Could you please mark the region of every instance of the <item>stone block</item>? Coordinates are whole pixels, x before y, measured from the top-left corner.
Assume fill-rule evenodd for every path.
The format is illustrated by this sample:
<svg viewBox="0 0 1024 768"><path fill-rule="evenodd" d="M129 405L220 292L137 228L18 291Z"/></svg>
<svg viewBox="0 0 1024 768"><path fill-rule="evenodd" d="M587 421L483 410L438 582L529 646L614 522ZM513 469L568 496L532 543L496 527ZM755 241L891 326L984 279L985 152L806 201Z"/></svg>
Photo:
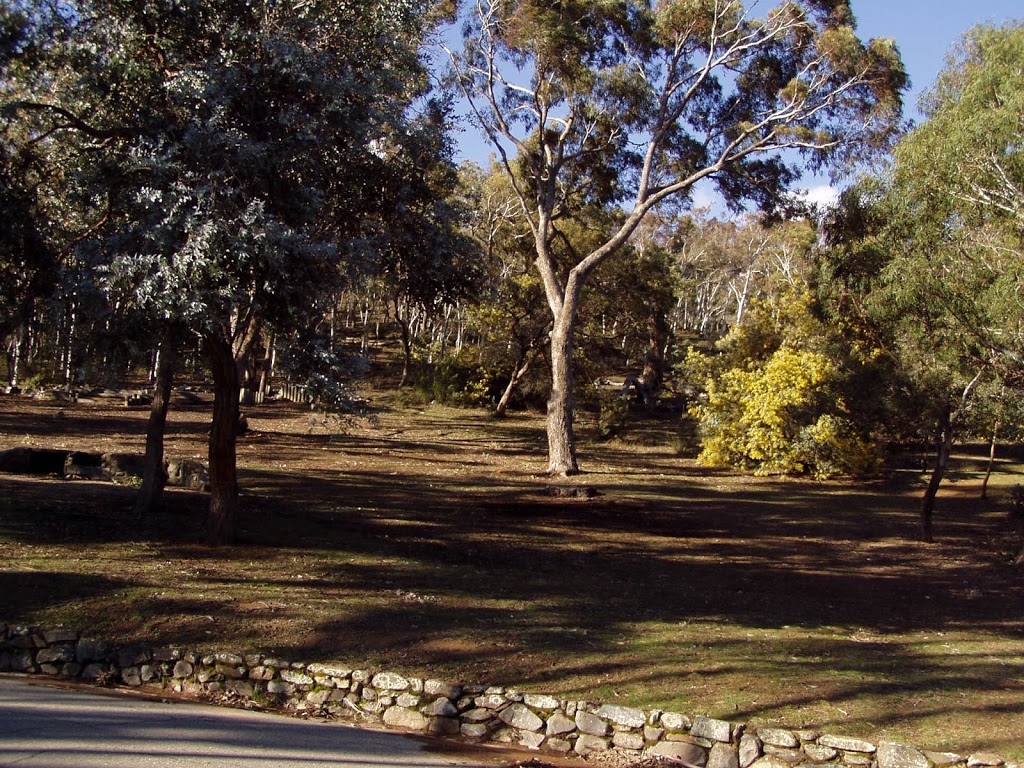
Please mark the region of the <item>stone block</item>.
<svg viewBox="0 0 1024 768"><path fill-rule="evenodd" d="M798 737L791 731L786 729L765 727L757 729L757 736L764 744L778 747L789 748L797 748L801 745Z"/></svg>
<svg viewBox="0 0 1024 768"><path fill-rule="evenodd" d="M695 744L687 742L662 742L649 747L644 753L644 757L662 757L700 767L706 766L708 753L705 749Z"/></svg>
<svg viewBox="0 0 1024 768"><path fill-rule="evenodd" d="M804 753L814 762L822 763L834 760L839 754L838 750L833 748L814 743L808 743L803 746Z"/></svg>
<svg viewBox="0 0 1024 768"><path fill-rule="evenodd" d="M535 732L541 730L545 724L542 719L524 704L517 703L513 704L501 711L499 718L508 725L523 731Z"/></svg>
<svg viewBox="0 0 1024 768"><path fill-rule="evenodd" d="M729 722L703 716L696 716L690 730L691 735L706 738L715 741L727 743L731 741L732 731L732 727Z"/></svg>
<svg viewBox="0 0 1024 768"><path fill-rule="evenodd" d="M545 738L545 734L529 731L531 732L521 732L517 743L523 747L532 750L539 750L544 742Z"/></svg>
<svg viewBox="0 0 1024 768"><path fill-rule="evenodd" d="M411 685L408 679L400 675L392 673L385 672L374 675L371 681L371 685L378 690L384 690L400 692L409 689Z"/></svg>
<svg viewBox="0 0 1024 768"><path fill-rule="evenodd" d="M485 724L472 722L470 723L462 723L460 727L460 732L465 736L472 739L481 739L488 735L489 729Z"/></svg>
<svg viewBox="0 0 1024 768"><path fill-rule="evenodd" d="M626 731L619 731L613 734L612 743L616 748L635 751L643 750L645 743L642 734L636 732Z"/></svg>
<svg viewBox="0 0 1024 768"><path fill-rule="evenodd" d="M547 721L546 726L546 733L550 736L560 735L576 731L576 721L556 711Z"/></svg>
<svg viewBox="0 0 1024 768"><path fill-rule="evenodd" d="M456 685L442 681L434 680L424 680L423 693L428 696L437 697L443 697L453 701L457 701L462 694L462 690L461 686Z"/></svg>
<svg viewBox="0 0 1024 768"><path fill-rule="evenodd" d="M582 710L578 710L575 717L575 723L578 729L582 734L599 737L603 737L609 734L610 730L610 725L605 721L596 715Z"/></svg>
<svg viewBox="0 0 1024 768"><path fill-rule="evenodd" d="M646 716L644 712L638 709L621 706L607 704L600 707L595 713L598 716L619 725L631 728L642 728L646 723Z"/></svg>
<svg viewBox="0 0 1024 768"><path fill-rule="evenodd" d="M424 707L422 711L425 715L437 717L458 717L458 711L452 702L447 697L439 697Z"/></svg>
<svg viewBox="0 0 1024 768"><path fill-rule="evenodd" d="M596 736L584 733L575 742L574 749L578 754L583 755L593 752L601 752L609 750L609 744L607 740Z"/></svg>
<svg viewBox="0 0 1024 768"><path fill-rule="evenodd" d="M756 736L749 734L745 734L740 737L738 758L739 760L740 768L748 768L762 755L761 748L761 742Z"/></svg>
<svg viewBox="0 0 1024 768"><path fill-rule="evenodd" d="M818 740L818 744L824 746L833 748L849 752L857 752L873 755L877 749L876 745L863 740L830 735L821 735Z"/></svg>
<svg viewBox="0 0 1024 768"><path fill-rule="evenodd" d="M707 768L739 768L739 760L738 751L736 747L730 744L720 743L716 743L711 750L708 759Z"/></svg>
<svg viewBox="0 0 1024 768"><path fill-rule="evenodd" d="M428 733L439 736L456 735L460 733L460 723L457 718L449 717L431 717L427 729Z"/></svg>
<svg viewBox="0 0 1024 768"><path fill-rule="evenodd" d="M692 722L688 716L679 713L669 712L663 712L660 717L659 721L662 727L669 731L684 731L690 729Z"/></svg>
<svg viewBox="0 0 1024 768"><path fill-rule="evenodd" d="M561 703L556 697L545 695L524 694L523 703L532 708L547 711L553 711L560 708Z"/></svg>
<svg viewBox="0 0 1024 768"><path fill-rule="evenodd" d="M909 745L891 742L881 742L878 746L876 757L878 768L932 768L928 758L917 748Z"/></svg>

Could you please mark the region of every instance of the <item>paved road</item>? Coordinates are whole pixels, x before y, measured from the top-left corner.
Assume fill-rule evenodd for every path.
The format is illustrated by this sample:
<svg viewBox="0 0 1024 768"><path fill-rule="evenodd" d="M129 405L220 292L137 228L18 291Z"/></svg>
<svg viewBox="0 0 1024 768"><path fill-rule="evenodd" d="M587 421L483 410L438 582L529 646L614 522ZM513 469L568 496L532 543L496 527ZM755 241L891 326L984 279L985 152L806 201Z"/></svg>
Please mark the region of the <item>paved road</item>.
<svg viewBox="0 0 1024 768"><path fill-rule="evenodd" d="M512 761L496 757L488 763L482 755L429 752L430 741L400 735L199 704L159 701L61 688L3 676L0 680L0 765L27 768L291 768L451 768L486 768Z"/></svg>

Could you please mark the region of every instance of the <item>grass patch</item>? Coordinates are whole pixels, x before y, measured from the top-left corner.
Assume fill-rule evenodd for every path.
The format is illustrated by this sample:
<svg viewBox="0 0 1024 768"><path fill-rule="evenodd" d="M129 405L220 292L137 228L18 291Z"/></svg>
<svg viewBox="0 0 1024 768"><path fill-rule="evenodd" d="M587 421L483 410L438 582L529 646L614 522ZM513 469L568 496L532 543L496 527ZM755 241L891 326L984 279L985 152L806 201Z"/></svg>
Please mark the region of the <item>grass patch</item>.
<svg viewBox="0 0 1024 768"><path fill-rule="evenodd" d="M838 734L916 743L926 748L997 752L1010 759L1024 760L1024 596L1022 572L1008 564L1021 542L1007 515L1009 491L1022 467L1005 460L982 502L976 457L964 455L938 500L935 545L915 541L920 474L863 484L762 479L708 470L674 454L674 425L652 419L631 423L623 438L597 442L598 424L583 421L582 482L601 492L591 500L548 497L541 416L519 413L498 422L482 412L391 402L382 404L374 423L354 424L342 435L328 433L300 407L274 403L247 410L251 432L238 443L244 510L239 545L215 550L202 545L206 499L199 493L168 491L166 510L140 523L132 517L133 489L108 484L0 475L0 621L78 626L114 640L193 646L203 650L259 650L295 660L340 662L466 682L492 682L561 695L777 725L817 727ZM0 396L0 448L24 445L141 452L146 411L86 402L59 405ZM209 412L195 407L171 411L167 443L171 456L203 456Z"/></svg>

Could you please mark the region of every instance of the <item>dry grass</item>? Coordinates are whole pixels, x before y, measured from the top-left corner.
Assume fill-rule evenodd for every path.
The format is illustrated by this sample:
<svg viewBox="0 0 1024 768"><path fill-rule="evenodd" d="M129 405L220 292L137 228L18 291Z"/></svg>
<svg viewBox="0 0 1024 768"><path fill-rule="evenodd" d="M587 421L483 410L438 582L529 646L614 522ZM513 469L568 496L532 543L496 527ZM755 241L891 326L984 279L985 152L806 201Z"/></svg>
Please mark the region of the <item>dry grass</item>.
<svg viewBox="0 0 1024 768"><path fill-rule="evenodd" d="M671 424L640 419L623 440L583 444L584 482L601 492L594 500L557 500L545 494L543 423L536 414L495 421L482 412L400 405L384 398L377 419L332 435L297 406L273 404L248 411L252 432L239 443L244 512L239 546L215 550L203 546L204 498L170 491L166 511L139 524L130 517L133 489L105 484L0 475L0 621L80 626L113 639L220 649L257 649L294 659L337 661L470 682L492 682L584 698L765 723L814 726L844 735L913 742L932 749L985 750L1024 760L1024 575L1008 563L1020 541L1005 512L1011 464L1005 461L988 503L978 500L978 461L961 456L958 472L940 494L935 545L915 542L918 474L870 484L767 480L709 471L672 453ZM146 411L93 403L66 405L0 396L0 448L22 445L141 452ZM194 406L172 412L167 449L170 455L203 456L208 411Z"/></svg>

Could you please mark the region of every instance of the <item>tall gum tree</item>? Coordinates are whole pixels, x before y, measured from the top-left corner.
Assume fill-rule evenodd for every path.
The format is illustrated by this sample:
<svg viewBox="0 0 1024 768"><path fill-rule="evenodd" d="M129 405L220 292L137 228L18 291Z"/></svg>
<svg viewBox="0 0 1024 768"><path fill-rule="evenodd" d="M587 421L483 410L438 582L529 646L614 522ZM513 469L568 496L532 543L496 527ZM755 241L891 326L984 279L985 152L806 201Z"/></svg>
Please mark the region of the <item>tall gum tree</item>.
<svg viewBox="0 0 1024 768"><path fill-rule="evenodd" d="M815 169L841 169L865 155L885 149L898 128L907 76L892 40L859 41L849 4L840 0L799 0L769 8L728 0L473 0L463 16L464 49L448 51L456 79L477 123L494 146L519 198L534 239L535 261L551 316L551 385L547 422L549 474L565 476L579 472L573 424L573 348L582 289L593 272L626 244L643 219L660 204L672 200L685 206L699 182L712 182L732 207L753 203L770 210L805 162ZM577 248L564 225L581 209L594 205L619 208L619 215L596 247ZM568 264L555 258L555 242L574 255Z"/></svg>

